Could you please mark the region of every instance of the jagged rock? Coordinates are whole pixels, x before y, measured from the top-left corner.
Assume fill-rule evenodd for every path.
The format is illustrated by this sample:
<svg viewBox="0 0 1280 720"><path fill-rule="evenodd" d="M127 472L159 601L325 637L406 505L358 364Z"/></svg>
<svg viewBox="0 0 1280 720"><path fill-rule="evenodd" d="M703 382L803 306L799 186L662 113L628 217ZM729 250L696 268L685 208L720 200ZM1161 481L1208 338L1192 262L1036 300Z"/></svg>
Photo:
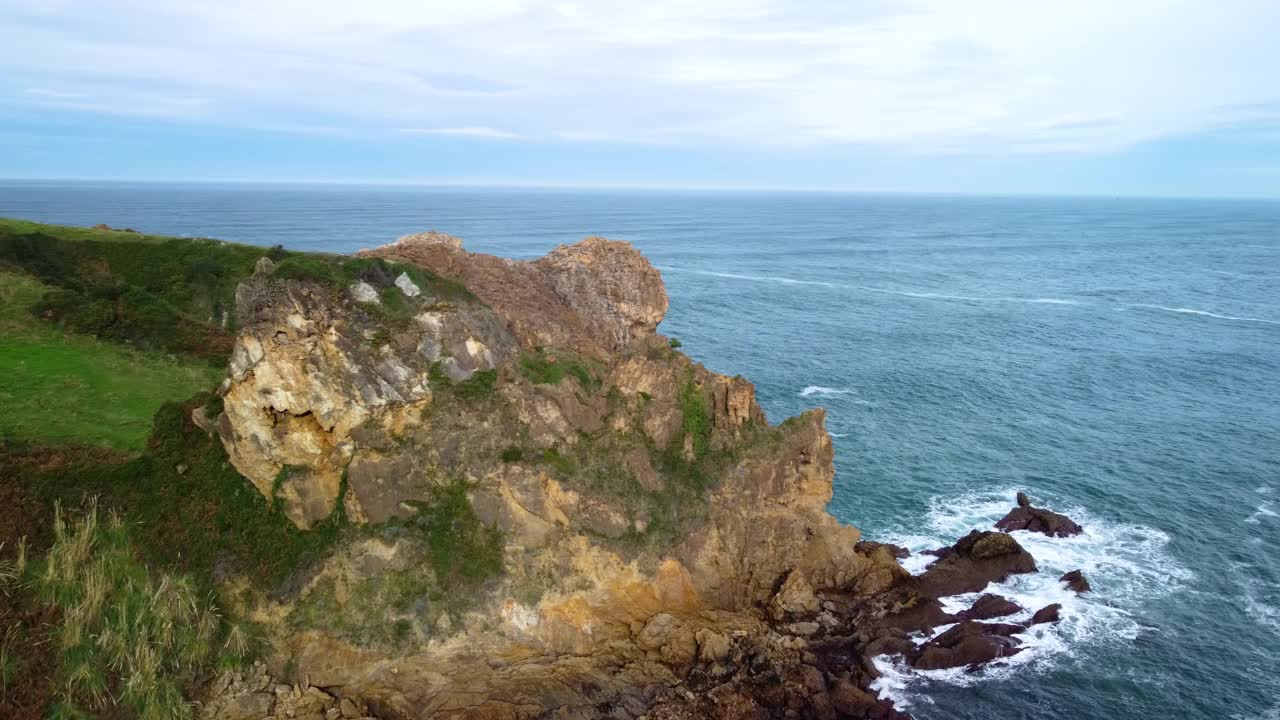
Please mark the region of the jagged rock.
<svg viewBox="0 0 1280 720"><path fill-rule="evenodd" d="M420 295L422 291L407 274L403 272L395 278L395 285L407 296L412 298Z"/></svg>
<svg viewBox="0 0 1280 720"><path fill-rule="evenodd" d="M995 524L998 529L1008 532L1023 530L1042 533L1054 537L1066 537L1082 533L1082 528L1068 517L1045 509L1033 507L1025 493L1018 492L1017 497L1017 506Z"/></svg>
<svg viewBox="0 0 1280 720"><path fill-rule="evenodd" d="M855 550L860 553L867 555L871 555L880 550L883 549L896 559L904 559L910 557L910 550L904 547L888 543L884 543L866 540L862 540L855 544Z"/></svg>
<svg viewBox="0 0 1280 720"><path fill-rule="evenodd" d="M365 281L361 280L354 283L349 287L349 293L352 299L357 303L382 304L377 290Z"/></svg>
<svg viewBox="0 0 1280 720"><path fill-rule="evenodd" d="M1064 574L1059 579L1059 581L1066 582L1069 589L1079 593L1091 592L1091 585L1085 577L1081 570L1077 569Z"/></svg>
<svg viewBox="0 0 1280 720"><path fill-rule="evenodd" d="M1038 610L1034 613L1028 625L1033 625L1045 623L1054 623L1060 621L1060 616L1061 604L1055 603Z"/></svg>
<svg viewBox="0 0 1280 720"><path fill-rule="evenodd" d="M988 593L979 597L970 608L958 614L961 618L974 620L985 620L1015 614L1023 609L1020 605L999 595Z"/></svg>
<svg viewBox="0 0 1280 720"><path fill-rule="evenodd" d="M797 571L789 574L780 589L774 596L771 602L771 609L775 619L781 619L789 615L803 615L816 613L819 608L819 603L812 586L805 578L802 572Z"/></svg>

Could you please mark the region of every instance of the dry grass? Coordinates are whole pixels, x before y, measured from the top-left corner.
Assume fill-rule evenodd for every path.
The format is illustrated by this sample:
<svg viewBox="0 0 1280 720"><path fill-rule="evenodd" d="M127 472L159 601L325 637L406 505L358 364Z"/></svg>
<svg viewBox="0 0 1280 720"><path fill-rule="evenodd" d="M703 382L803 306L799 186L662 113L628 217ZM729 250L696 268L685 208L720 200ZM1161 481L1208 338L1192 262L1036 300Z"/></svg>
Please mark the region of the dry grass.
<svg viewBox="0 0 1280 720"><path fill-rule="evenodd" d="M52 546L43 560L26 563L25 574L40 601L57 608L62 618L51 639L62 655L57 683L58 701L51 710L53 716L78 717L118 704L142 720L165 720L191 717L191 709L182 696L182 685L218 659L245 657L251 644L242 627L229 630L212 602L199 594L189 577L164 574L155 577L147 570L132 547L123 520L114 512L102 519L95 505L82 515L70 521L58 507L55 511Z"/></svg>

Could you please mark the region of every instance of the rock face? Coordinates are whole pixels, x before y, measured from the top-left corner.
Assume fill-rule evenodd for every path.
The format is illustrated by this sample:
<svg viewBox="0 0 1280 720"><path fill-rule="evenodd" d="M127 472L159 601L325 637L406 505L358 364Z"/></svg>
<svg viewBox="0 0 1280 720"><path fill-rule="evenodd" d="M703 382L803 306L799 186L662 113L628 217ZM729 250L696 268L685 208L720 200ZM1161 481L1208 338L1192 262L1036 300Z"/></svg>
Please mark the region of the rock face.
<svg viewBox="0 0 1280 720"><path fill-rule="evenodd" d="M366 256L413 263L463 283L478 298L501 315L526 347L571 347L596 358L621 348L633 339L652 334L669 306L660 273L627 243L592 237L573 245L559 247L537 261L521 262L466 252L460 240L433 231L404 237L390 245L361 253Z"/></svg>

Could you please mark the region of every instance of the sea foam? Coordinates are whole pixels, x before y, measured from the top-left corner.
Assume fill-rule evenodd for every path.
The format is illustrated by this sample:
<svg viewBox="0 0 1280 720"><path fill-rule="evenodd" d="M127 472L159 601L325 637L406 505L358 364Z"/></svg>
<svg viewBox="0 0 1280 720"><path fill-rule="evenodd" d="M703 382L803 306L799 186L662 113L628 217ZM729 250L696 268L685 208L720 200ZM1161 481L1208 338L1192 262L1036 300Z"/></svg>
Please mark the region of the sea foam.
<svg viewBox="0 0 1280 720"><path fill-rule="evenodd" d="M1003 583L992 583L980 591L942 599L948 613L967 609L982 593L991 592L1010 598L1024 610L1001 621L1026 622L1037 609L1056 602L1062 606L1059 623L1037 625L1016 636L1023 642L1021 653L969 673L965 668L931 671L915 670L890 657L875 658L876 667L883 675L872 687L904 708L926 700L927 687L934 683L967 686L1005 678L1016 672L1042 672L1105 644L1132 643L1141 633L1154 631L1138 615L1143 603L1182 589L1194 576L1167 553L1168 534L1146 526L1107 521L1083 509L1045 502L1081 523L1085 532L1071 538L1052 538L1039 533L1016 531L1012 534L1036 559L1040 572L1013 576ZM935 560L919 551L947 545L974 529L988 529L1015 504L1015 490L998 492L966 494L958 498L934 498L922 523L912 524L910 532L884 534L884 540L911 548L912 556L903 561L904 568L916 575ZM1057 578L1079 568L1093 585L1093 592L1078 595Z"/></svg>

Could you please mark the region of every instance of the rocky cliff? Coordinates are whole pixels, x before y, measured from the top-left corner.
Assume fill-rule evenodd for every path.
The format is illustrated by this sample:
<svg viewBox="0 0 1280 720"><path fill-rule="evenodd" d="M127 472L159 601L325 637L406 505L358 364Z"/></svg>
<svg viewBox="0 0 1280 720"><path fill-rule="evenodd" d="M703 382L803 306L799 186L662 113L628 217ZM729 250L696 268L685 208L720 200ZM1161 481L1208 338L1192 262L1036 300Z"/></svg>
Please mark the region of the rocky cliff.
<svg viewBox="0 0 1280 720"><path fill-rule="evenodd" d="M820 410L769 426L747 380L719 375L686 358L655 330L669 305L659 273L629 244L592 237L529 262L468 253L457 240L433 231L360 254L338 284L263 263L236 293L240 326L218 417L197 419L217 431L233 465L301 529L337 523L345 533L337 551L296 575L285 589L233 588L245 612L269 633L274 671L355 700L383 718L893 717L895 710L866 690L876 671L869 658L883 652L920 653L905 634L951 621L936 598L1016 572L1034 571L1034 563L1008 535L990 532L958 545L923 576L911 578L896 561L897 548L867 542L824 510L832 494L832 445ZM979 628L964 658L992 659L1013 642ZM955 648L939 646L927 662L944 667Z"/></svg>

